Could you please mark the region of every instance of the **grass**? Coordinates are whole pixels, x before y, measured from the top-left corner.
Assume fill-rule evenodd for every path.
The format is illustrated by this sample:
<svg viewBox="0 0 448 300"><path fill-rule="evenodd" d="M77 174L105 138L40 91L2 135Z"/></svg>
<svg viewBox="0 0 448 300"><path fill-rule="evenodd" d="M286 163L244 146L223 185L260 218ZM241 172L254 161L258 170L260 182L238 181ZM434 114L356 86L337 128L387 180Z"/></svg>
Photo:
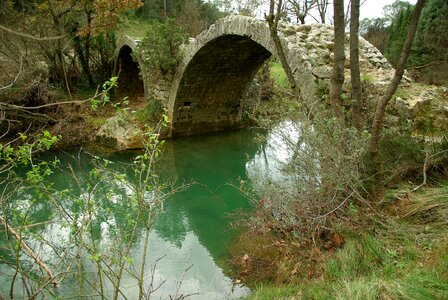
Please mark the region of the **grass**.
<svg viewBox="0 0 448 300"><path fill-rule="evenodd" d="M280 299L284 298L291 297L297 294L297 287L292 285L279 286L262 284L258 286L256 286L255 290L250 297L250 299L267 300L276 299Z"/></svg>
<svg viewBox="0 0 448 300"><path fill-rule="evenodd" d="M120 23L120 28L123 32L125 34L135 38L143 38L148 30L149 24L150 24L148 20L145 20L141 18L133 17L128 17L121 25Z"/></svg>
<svg viewBox="0 0 448 300"><path fill-rule="evenodd" d="M395 201L388 200L387 205L378 208L380 216L372 214L361 208L353 224L342 224L339 229L345 240L345 244L334 252L322 250L320 259L312 258L320 271L314 276L308 276L304 270L296 276L290 276L290 282L285 285L264 284L255 287L253 293L247 299L359 299L429 299L448 299L448 182L438 187L427 188L412 194L395 191Z"/></svg>
<svg viewBox="0 0 448 300"><path fill-rule="evenodd" d="M281 64L277 62L272 62L271 70L270 71L270 75L271 77L274 81L275 86L277 86L285 89L289 89L290 87L287 76Z"/></svg>

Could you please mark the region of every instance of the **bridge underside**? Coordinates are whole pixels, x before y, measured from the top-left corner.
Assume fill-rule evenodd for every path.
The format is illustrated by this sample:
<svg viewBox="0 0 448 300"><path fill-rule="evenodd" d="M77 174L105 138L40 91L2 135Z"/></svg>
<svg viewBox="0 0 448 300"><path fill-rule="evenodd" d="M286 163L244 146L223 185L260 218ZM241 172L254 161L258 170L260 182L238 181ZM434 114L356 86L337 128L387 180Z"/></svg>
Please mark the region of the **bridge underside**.
<svg viewBox="0 0 448 300"><path fill-rule="evenodd" d="M116 73L118 76L118 86L114 93L117 98L127 97L125 96L134 97L144 97L144 85L142 80L140 76L140 69L138 63L133 60L132 55L132 49L128 46L125 45L120 49L117 62L116 69Z"/></svg>
<svg viewBox="0 0 448 300"><path fill-rule="evenodd" d="M233 129L241 127L242 107L241 102L257 70L266 59L272 54L262 46L247 37L235 35L225 35L211 41L197 52L186 68L179 85L174 105L172 122L173 126L172 135L177 136L191 135L209 132Z"/></svg>

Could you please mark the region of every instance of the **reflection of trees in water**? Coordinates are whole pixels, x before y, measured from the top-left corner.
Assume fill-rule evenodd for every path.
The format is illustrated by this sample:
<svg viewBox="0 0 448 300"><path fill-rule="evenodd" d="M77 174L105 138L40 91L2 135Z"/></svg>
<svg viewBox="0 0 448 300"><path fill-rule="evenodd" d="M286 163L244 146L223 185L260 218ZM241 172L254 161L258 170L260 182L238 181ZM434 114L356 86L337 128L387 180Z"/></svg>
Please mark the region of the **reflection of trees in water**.
<svg viewBox="0 0 448 300"><path fill-rule="evenodd" d="M170 242L178 248L180 248L182 245L189 230L190 231L188 218L184 210L185 208L179 205L171 203L165 204L164 210L156 215L156 222L154 225L154 229L158 236Z"/></svg>
<svg viewBox="0 0 448 300"><path fill-rule="evenodd" d="M132 162L133 155L124 155L109 157L113 162L108 167L123 173L123 180L106 180L95 186L95 192L88 194L92 187L94 166L91 161L91 156L75 152L70 155L58 155L60 163L56 172L45 179L52 187L52 192L44 199L38 198L34 192L22 190L20 196L15 197L15 210L29 209L28 219L32 224L50 221L54 223L34 227L29 231L35 231L37 235L30 235L27 240L31 247L39 250L43 258L58 261L57 250L66 249L74 260L83 264L85 280L95 283L95 257L90 254L78 257L76 253L84 244L77 244L76 222L85 226L87 236L83 243L94 243L105 257L119 257L120 245L124 244L131 232L138 213L129 182L133 180L134 173L132 168L119 162ZM202 248L211 255L211 263L222 257L233 233L228 228L230 220L225 215L238 208L248 208L248 202L242 198L238 190L225 184L244 176L247 157L253 156L257 148L256 143L252 141L252 134L245 132L234 132L216 136L193 138L178 141L174 141L168 165L171 169L167 173L172 174L177 172L178 183L195 181L199 184L168 199L162 212L156 212L153 235L168 242L164 246L174 245L173 249L181 249L196 239ZM132 241L132 252L137 256L129 258L139 260L141 247L145 240L141 238L145 228L140 223L136 233L139 238ZM78 282L73 282L63 287L67 294L77 295ZM6 252L0 248L0 256L3 261L14 261L9 248ZM87 198L95 207L87 207ZM145 201L150 201L151 195L147 194ZM65 214L70 215L72 219L64 218ZM69 266L71 259L63 262ZM60 206L54 206L56 198ZM4 234L0 239L3 245ZM157 248L164 245L151 245ZM46 246L53 245L54 250ZM201 268L207 268L201 263Z"/></svg>
<svg viewBox="0 0 448 300"><path fill-rule="evenodd" d="M237 183L238 178L245 178L245 165L248 158L253 156L257 149L257 143L254 138L254 131L242 131L228 132L216 135L185 138L173 141L173 152L175 167L179 180L194 181L198 184L179 194L176 194L172 199L168 201L169 205L175 203L177 209L181 207L191 229L215 259L222 257L233 235L232 230L228 227L232 220L227 216L239 208L248 209L250 205L237 189L228 185L228 183ZM180 220L180 215L174 218Z"/></svg>

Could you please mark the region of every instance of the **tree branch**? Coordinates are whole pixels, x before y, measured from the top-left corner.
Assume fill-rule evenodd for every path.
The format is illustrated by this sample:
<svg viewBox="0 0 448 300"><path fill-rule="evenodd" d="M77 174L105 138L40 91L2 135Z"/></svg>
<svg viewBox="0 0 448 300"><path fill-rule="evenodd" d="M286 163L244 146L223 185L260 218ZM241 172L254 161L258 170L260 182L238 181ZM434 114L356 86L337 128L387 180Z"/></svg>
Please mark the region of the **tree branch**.
<svg viewBox="0 0 448 300"><path fill-rule="evenodd" d="M0 221L6 229L9 232L15 237L20 244L24 252L34 260L39 266L49 277L50 282L54 285L55 289L59 287L59 283L56 280L47 266L30 247L25 243L20 235L8 224L7 224L3 218L0 218Z"/></svg>
<svg viewBox="0 0 448 300"><path fill-rule="evenodd" d="M0 25L0 29L1 29L10 33L16 35L29 39L35 40L37 41L41 41L56 40L64 38L67 35L63 35L51 37L36 37L32 35L16 31L6 27L2 25Z"/></svg>
<svg viewBox="0 0 448 300"><path fill-rule="evenodd" d="M22 71L23 63L23 58L21 58L20 61L19 71L15 78L14 79L10 84L6 86L0 87L0 91L7 89L13 86L14 84L18 79Z"/></svg>

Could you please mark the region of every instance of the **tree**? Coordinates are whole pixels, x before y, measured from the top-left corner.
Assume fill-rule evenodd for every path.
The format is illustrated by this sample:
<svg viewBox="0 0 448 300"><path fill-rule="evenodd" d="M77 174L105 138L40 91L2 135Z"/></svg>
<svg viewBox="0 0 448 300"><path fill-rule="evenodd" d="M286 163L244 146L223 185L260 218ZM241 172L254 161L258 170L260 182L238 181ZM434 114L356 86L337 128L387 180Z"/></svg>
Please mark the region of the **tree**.
<svg viewBox="0 0 448 300"><path fill-rule="evenodd" d="M291 158L274 167L288 173L286 182L278 182L263 171L257 172L260 177L255 180L261 183L262 200L259 201L263 210L264 221L273 223L275 228L283 233L292 231L296 237L301 237L305 241L315 241L324 228L330 229L338 211L344 211L348 203L355 198L360 199L358 189L362 184L362 175L359 166L364 156L364 147L367 137L352 127L344 126L342 106L339 102L334 110L336 117L332 119L327 105L319 100L312 103L306 103L306 108L296 112L292 119L298 121L289 123L286 128L282 129L274 134L278 136L279 146L291 154ZM283 67L286 73L289 66L288 61L280 56L283 52L282 46L276 33L281 9L282 1L270 1L270 14L266 18ZM335 38L335 42L342 50L342 65L340 69L344 73L344 12L343 0L337 3L341 9L342 13L337 21L339 39ZM296 88L294 95L295 99L299 99Z"/></svg>
<svg viewBox="0 0 448 300"><path fill-rule="evenodd" d="M320 20L320 21L322 24L326 23L326 16L328 8L329 2L328 0L316 0L316 6L319 14Z"/></svg>
<svg viewBox="0 0 448 300"><path fill-rule="evenodd" d="M237 8L238 14L242 15L247 16L255 17L257 15L257 11L261 4L261 0L243 0L241 1L237 1Z"/></svg>
<svg viewBox="0 0 448 300"><path fill-rule="evenodd" d="M187 34L192 37L196 36L204 30L205 30L207 25L206 21L202 18L199 3L195 0L184 0L183 5L176 17L176 22L182 29Z"/></svg>
<svg viewBox="0 0 448 300"><path fill-rule="evenodd" d="M58 35L63 35L64 30L62 22L64 17L71 11L76 3L75 0L67 4L64 3L62 7L57 7L54 5L52 0L47 0L48 8L55 27L56 31ZM59 38L56 42L57 45L56 50L56 54L59 61L60 73L70 100L72 100L72 96L71 92L72 88L72 84L68 75L67 74L66 65L64 57L62 43Z"/></svg>
<svg viewBox="0 0 448 300"><path fill-rule="evenodd" d="M80 62L83 70L88 79L89 84L93 86L94 82L90 67L92 58L91 55L91 49L92 39L112 29L116 28L120 15L124 12L131 9L135 9L143 5L139 0L114 1L94 0L79 0L80 2L77 8L84 16L84 21L75 22L76 24L72 33L75 44L75 48L79 56ZM81 44L81 39L85 42ZM79 22L82 25L78 26Z"/></svg>
<svg viewBox="0 0 448 300"><path fill-rule="evenodd" d="M388 28L386 25L386 21L384 18L380 18L370 19L366 18L361 21L359 30L361 35L373 45L382 53L385 54L386 45L386 41L388 34Z"/></svg>
<svg viewBox="0 0 448 300"><path fill-rule="evenodd" d="M344 0L335 0L333 6L334 4L334 58L333 69L331 77L330 86L330 103L332 108L333 116L343 121L344 115L342 105L342 97L341 99L342 88L344 81L344 73L345 53L344 49L345 41L345 34L344 27L345 29L344 10Z"/></svg>
<svg viewBox="0 0 448 300"><path fill-rule="evenodd" d="M396 12L389 28L389 34L386 49L385 55L388 60L394 65L397 63L404 43L406 38L408 29L412 14L413 6L409 4L406 6L400 6L402 9Z"/></svg>
<svg viewBox="0 0 448 300"><path fill-rule="evenodd" d="M352 124L358 129L362 129L362 89L360 77L359 56L359 18L360 0L351 0L350 31L350 66L351 76L352 94L351 98L352 110Z"/></svg>
<svg viewBox="0 0 448 300"><path fill-rule="evenodd" d="M180 46L186 42L187 36L177 24L174 19L168 19L163 22L154 21L149 28L144 38L139 46L139 48L145 49L144 53L145 59L145 63L152 71L162 71L162 73L166 73L173 70L173 69L180 61L182 53Z"/></svg>
<svg viewBox="0 0 448 300"><path fill-rule="evenodd" d="M288 0L285 4L285 8L287 12L291 13L295 18L296 23L306 24L305 23L305 19L309 14L312 9L315 8L316 4L316 0Z"/></svg>
<svg viewBox="0 0 448 300"><path fill-rule="evenodd" d="M285 53L278 34L278 23L282 14L282 0L278 0L277 7L274 0L270 0L270 6L269 15L265 16L269 26L271 37L273 39L278 56L287 76L290 86L294 94L298 98L299 93L297 85L291 69L287 61Z"/></svg>
<svg viewBox="0 0 448 300"><path fill-rule="evenodd" d="M402 49L395 71L394 76L383 95L378 102L375 113L371 129L371 138L369 142L369 152L372 158L375 159L378 152L378 144L386 107L396 90L403 76L405 67L412 45L418 26L419 19L425 2L427 0L418 0L413 11L410 25L409 26L405 42Z"/></svg>
<svg viewBox="0 0 448 300"><path fill-rule="evenodd" d="M398 15L404 10L406 10L411 6L409 2L400 0L396 0L394 3L387 5L386 4L383 8L383 14L387 25L391 25L392 22L397 19Z"/></svg>

